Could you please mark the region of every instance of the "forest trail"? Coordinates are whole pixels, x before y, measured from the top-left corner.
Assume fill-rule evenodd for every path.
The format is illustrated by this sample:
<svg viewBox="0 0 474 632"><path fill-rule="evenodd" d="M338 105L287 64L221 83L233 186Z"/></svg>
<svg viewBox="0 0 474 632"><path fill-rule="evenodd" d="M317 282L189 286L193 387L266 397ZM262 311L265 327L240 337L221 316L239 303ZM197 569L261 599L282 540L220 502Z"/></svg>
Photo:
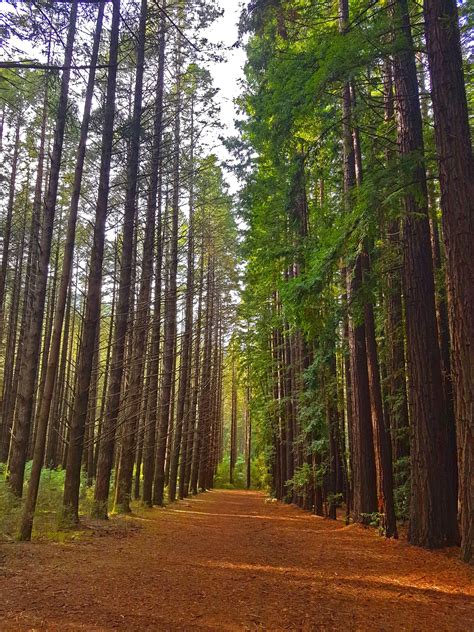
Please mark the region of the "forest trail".
<svg viewBox="0 0 474 632"><path fill-rule="evenodd" d="M0 550L0 630L216 630L397 630L466 631L474 618L474 594L471 569L456 559L456 552L426 552L401 542L385 541L372 530L317 518L292 507L265 501L265 496L257 492L213 491L163 510L155 509L133 519L112 521L99 538L100 530L92 537L62 544L46 543L3 546Z"/></svg>

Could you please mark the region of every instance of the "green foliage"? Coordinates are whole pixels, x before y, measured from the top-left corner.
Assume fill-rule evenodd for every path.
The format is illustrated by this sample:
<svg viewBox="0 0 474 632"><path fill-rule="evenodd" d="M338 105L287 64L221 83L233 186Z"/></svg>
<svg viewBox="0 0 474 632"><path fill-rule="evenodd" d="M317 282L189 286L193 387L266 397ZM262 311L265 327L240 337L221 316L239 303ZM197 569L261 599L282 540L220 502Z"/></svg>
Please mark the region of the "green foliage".
<svg viewBox="0 0 474 632"><path fill-rule="evenodd" d="M45 537L56 540L63 540L66 536L61 532L72 525L62 514L62 506L65 472L62 468L54 469L42 469L39 492L34 525L34 536ZM6 464L0 464L0 539L15 539L22 510L22 501L16 498L10 491L6 482ZM88 515L92 506L93 498L93 488L87 485L87 478L84 472L81 477L80 500L80 514ZM25 471L25 490L30 475L32 462L28 462Z"/></svg>
<svg viewBox="0 0 474 632"><path fill-rule="evenodd" d="M230 483L230 460L228 455L218 466L217 474L215 478L215 487L221 489L246 489L246 462L243 456L239 456L237 459L233 477L233 484ZM251 488L261 490L268 491L270 484L269 472L263 455L259 455L251 459Z"/></svg>
<svg viewBox="0 0 474 632"><path fill-rule="evenodd" d="M21 503L10 491L5 480L6 466L0 463L0 542L4 539L13 539L16 533L18 523L21 513Z"/></svg>
<svg viewBox="0 0 474 632"><path fill-rule="evenodd" d="M383 528L382 524L383 520L383 515L377 512L367 513L361 515L363 524L373 527L381 531Z"/></svg>
<svg viewBox="0 0 474 632"><path fill-rule="evenodd" d="M394 497L396 514L399 520L407 521L409 517L410 484L410 460L408 456L397 460L394 464L394 476L395 482Z"/></svg>
<svg viewBox="0 0 474 632"><path fill-rule="evenodd" d="M309 464L305 463L303 465L297 468L295 472L293 477L287 481L287 487L288 491L292 491L300 495L303 495L307 486L314 484L316 480L316 476L314 470Z"/></svg>

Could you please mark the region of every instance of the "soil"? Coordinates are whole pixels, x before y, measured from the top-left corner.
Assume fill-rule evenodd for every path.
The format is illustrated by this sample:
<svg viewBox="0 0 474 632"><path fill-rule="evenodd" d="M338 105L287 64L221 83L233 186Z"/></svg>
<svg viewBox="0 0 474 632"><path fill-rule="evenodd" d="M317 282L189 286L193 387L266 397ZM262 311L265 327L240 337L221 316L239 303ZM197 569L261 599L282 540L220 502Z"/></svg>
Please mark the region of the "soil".
<svg viewBox="0 0 474 632"><path fill-rule="evenodd" d="M4 545L0 550L0 630L74 630L187 630L291 630L464 631L474 629L474 594L472 569L456 559L457 551L429 552L412 547L402 541L384 541L374 530L318 518L296 508L266 501L265 495L256 492L214 491L164 509L154 509L133 518L109 521L106 526L90 525L90 535L64 543L40 542Z"/></svg>

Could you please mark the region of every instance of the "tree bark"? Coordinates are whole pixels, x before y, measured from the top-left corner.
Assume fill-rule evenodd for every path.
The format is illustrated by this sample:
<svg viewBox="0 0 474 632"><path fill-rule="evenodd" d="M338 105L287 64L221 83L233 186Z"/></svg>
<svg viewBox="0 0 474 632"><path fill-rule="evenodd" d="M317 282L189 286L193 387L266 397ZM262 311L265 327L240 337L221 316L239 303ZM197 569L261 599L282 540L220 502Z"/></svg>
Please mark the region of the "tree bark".
<svg viewBox="0 0 474 632"><path fill-rule="evenodd" d="M64 249L63 264L58 294L55 304L54 320L50 345L46 368L44 386L41 396L38 414L32 469L27 495L20 526L20 539L26 541L31 539L32 528L38 493L41 473L44 461L48 426L59 360L64 317L73 263L76 227L86 149L95 79L95 67L97 63L98 57L104 10L104 5L102 2L99 6L91 60L91 70L89 75L84 106L84 111L77 154L72 195Z"/></svg>
<svg viewBox="0 0 474 632"><path fill-rule="evenodd" d="M130 141L122 247L121 271L116 325L108 405L103 423L107 436L102 446L104 453L113 451L116 423L119 411L124 362L124 345L130 307L130 293L132 272L134 233L134 226L136 213L140 148L140 130L141 126L147 14L147 0L142 0L139 29L137 37L137 64ZM132 407L127 406L121 448L116 488L115 507L116 512L130 512L131 486L135 453L135 444L140 402L139 397L140 379L143 356L134 364L132 359L129 394ZM140 293L136 326L137 337L133 346L137 351L137 344L144 352L146 335L147 305L142 301L149 299L149 283L152 261L152 248L153 230L148 235L147 252L145 253L144 276ZM97 478L97 487L100 479L100 490L96 490L95 499L97 506L106 507L110 484L111 458L102 460L99 454ZM129 335L134 336L131 330Z"/></svg>
<svg viewBox="0 0 474 632"><path fill-rule="evenodd" d="M417 75L407 0L396 0L394 17L404 43L403 49L395 55L394 70L400 155L417 162L410 171L418 192L405 195L405 216L403 222L404 269L403 273L409 386L409 401L411 424L411 494L409 540L413 544L429 548L446 546L456 541L456 516L451 513L450 495L453 491L448 489L446 465L447 435L439 348L438 344L434 289L433 265L431 252L427 198L426 172L422 161L424 150Z"/></svg>
<svg viewBox="0 0 474 632"><path fill-rule="evenodd" d="M474 258L472 252L474 240L474 160L472 151L460 40L457 6L455 0L424 0L425 32L431 80L436 142L438 154L444 243L446 251L452 351L452 362L458 449L459 489L461 533L461 556L464 561L472 561L474 532L474 342Z"/></svg>
<svg viewBox="0 0 474 632"><path fill-rule="evenodd" d="M169 489L168 494L170 503L176 500L176 494L179 459L182 449L183 429L187 421L185 417L185 407L190 380L191 357L192 345L193 315L194 281L194 97L192 97L191 112L190 167L191 171L190 176L189 225L187 251L187 269L185 315L184 330L181 343L181 350L179 388L177 404L176 429L171 456ZM187 440L186 433L184 433L185 441Z"/></svg>
<svg viewBox="0 0 474 632"><path fill-rule="evenodd" d="M4 307L6 286L8 265L9 258L13 211L14 205L18 163L20 152L20 141L21 119L18 115L16 126L14 146L12 159L8 199L6 215L2 238L2 257L0 267L0 351L3 345L4 315Z"/></svg>
<svg viewBox="0 0 474 632"><path fill-rule="evenodd" d="M63 502L65 520L74 522L78 522L80 475L85 425L89 401L89 393L93 363L93 355L100 311L100 307L105 234L105 226L108 208L115 108L120 16L120 0L112 0L113 8L109 49L109 68L101 148L101 160L99 176L99 189L97 201L92 252L91 257L82 337L77 370L77 380L73 410L70 426L70 434Z"/></svg>
<svg viewBox="0 0 474 632"><path fill-rule="evenodd" d="M26 330L24 350L22 357L18 385L18 392L8 466L9 474L8 483L11 490L16 496L22 496L24 475L30 431L32 420L36 381L39 362L42 329L52 240L57 199L68 104L69 81L71 72L70 68L76 31L77 4L72 4L70 14L64 61L66 68L63 72L62 76L51 161L48 189L45 202L37 272L32 305L31 317Z"/></svg>
<svg viewBox="0 0 474 632"><path fill-rule="evenodd" d="M178 225L180 185L180 158L181 130L180 126L181 108L181 67L182 63L181 42L178 40L178 45L176 64L176 101L174 135L173 177L173 189L171 209L171 220L168 289L164 303L164 332L163 355L163 373L161 395L159 410L158 437L155 470L155 481L154 500L157 505L163 505L164 499L165 475L165 462L169 428L172 411L171 405L172 399L172 386L174 362L174 353L177 328L177 278L178 256Z"/></svg>

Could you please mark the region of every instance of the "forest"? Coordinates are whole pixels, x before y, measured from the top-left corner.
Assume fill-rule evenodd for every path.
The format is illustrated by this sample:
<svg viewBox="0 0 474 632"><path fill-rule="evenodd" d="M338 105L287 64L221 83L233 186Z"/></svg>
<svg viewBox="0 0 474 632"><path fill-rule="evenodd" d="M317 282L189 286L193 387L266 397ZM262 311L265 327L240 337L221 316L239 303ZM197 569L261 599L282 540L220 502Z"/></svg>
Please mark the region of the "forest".
<svg viewBox="0 0 474 632"><path fill-rule="evenodd" d="M300 630L465 630L474 616L472 581L474 526L474 161L472 147L474 2L470 0L164 0L14 0L0 4L0 464L0 625L1 629ZM90 590L104 570L109 571L93 605ZM191 603L185 619L178 618L171 601ZM136 611L124 581L128 574L141 609ZM250 594L232 599L239 576ZM64 565L71 570L55 582L55 570ZM387 605L399 588L400 609ZM233 101L234 120L229 122L225 103ZM41 596L31 590L34 584L48 586Z"/></svg>

